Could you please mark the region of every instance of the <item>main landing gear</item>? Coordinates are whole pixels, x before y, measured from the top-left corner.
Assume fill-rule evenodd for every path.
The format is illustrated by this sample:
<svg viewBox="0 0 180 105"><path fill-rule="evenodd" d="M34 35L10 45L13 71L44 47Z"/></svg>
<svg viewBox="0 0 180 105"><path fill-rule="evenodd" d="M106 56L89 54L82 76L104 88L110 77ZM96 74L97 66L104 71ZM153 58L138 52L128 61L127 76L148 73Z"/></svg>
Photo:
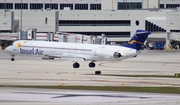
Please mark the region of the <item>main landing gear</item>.
<svg viewBox="0 0 180 105"><path fill-rule="evenodd" d="M14 56L14 54L11 59L11 61L15 61Z"/></svg>
<svg viewBox="0 0 180 105"><path fill-rule="evenodd" d="M80 66L80 64L76 62L73 64L73 68L79 68ZM89 65L90 68L94 68L96 66L94 62L90 62Z"/></svg>
<svg viewBox="0 0 180 105"><path fill-rule="evenodd" d="M73 64L74 69L75 68L79 68L80 66L80 64L76 62Z"/></svg>
<svg viewBox="0 0 180 105"><path fill-rule="evenodd" d="M89 65L90 68L94 68L95 67L95 63L94 62L90 62Z"/></svg>

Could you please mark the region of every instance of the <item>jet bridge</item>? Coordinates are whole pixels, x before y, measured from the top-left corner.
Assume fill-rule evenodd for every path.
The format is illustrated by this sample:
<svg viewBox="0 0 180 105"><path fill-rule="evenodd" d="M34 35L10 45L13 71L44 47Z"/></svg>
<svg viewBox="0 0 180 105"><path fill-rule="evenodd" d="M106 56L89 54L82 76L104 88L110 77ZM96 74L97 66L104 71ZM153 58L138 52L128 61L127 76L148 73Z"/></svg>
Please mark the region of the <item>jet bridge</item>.
<svg viewBox="0 0 180 105"><path fill-rule="evenodd" d="M169 41L172 48L179 49L180 49L180 33L178 32L172 32L174 33L170 33L169 37Z"/></svg>
<svg viewBox="0 0 180 105"><path fill-rule="evenodd" d="M180 42L180 33L174 33L176 32L170 34L170 40L175 41L176 41Z"/></svg>

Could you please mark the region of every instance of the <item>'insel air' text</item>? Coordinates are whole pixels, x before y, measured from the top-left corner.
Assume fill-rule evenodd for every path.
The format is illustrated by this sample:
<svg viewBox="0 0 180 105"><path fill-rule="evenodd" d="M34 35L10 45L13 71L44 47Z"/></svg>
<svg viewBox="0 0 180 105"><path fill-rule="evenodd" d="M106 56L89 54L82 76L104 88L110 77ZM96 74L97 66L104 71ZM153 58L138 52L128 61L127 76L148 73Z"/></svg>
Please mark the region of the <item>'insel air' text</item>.
<svg viewBox="0 0 180 105"><path fill-rule="evenodd" d="M31 48L33 49L26 49L20 48L20 52L21 54L34 55L43 55L43 50L37 49Z"/></svg>

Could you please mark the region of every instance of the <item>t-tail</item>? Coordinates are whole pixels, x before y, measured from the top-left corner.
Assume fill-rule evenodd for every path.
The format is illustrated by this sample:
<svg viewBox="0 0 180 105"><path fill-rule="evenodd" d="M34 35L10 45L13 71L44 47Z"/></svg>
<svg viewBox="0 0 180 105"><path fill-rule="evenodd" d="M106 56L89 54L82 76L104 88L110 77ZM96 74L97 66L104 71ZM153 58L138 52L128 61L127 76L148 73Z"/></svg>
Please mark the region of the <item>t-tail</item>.
<svg viewBox="0 0 180 105"><path fill-rule="evenodd" d="M143 44L144 44L145 41L151 33L151 32L143 30L137 30L135 34L128 43L123 46L134 49L139 50L141 49Z"/></svg>

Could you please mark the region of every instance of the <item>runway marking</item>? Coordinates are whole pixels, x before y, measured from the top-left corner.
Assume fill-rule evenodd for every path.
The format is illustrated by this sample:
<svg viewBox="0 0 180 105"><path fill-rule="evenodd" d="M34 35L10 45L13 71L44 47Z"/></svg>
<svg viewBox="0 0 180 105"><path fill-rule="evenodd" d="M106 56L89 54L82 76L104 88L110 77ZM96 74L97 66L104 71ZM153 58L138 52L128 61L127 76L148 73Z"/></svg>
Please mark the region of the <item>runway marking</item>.
<svg viewBox="0 0 180 105"><path fill-rule="evenodd" d="M105 63L100 63L98 65L100 66Z"/></svg>
<svg viewBox="0 0 180 105"><path fill-rule="evenodd" d="M45 74L49 74L51 72L46 71L48 72L45 72Z"/></svg>
<svg viewBox="0 0 180 105"><path fill-rule="evenodd" d="M61 86L65 86L66 83L62 83L62 84L59 85Z"/></svg>
<svg viewBox="0 0 180 105"><path fill-rule="evenodd" d="M169 85L176 86L180 86L180 84L174 84L162 83L150 82L131 82L134 83L147 84L151 84L156 85L154 84L159 85Z"/></svg>
<svg viewBox="0 0 180 105"><path fill-rule="evenodd" d="M143 99L154 98L154 97L150 97L144 96L140 97L140 96L124 95L109 95L103 94L105 95L95 94L91 94L85 93L87 94L83 93L79 94L78 93L70 94L56 93L48 93L34 92L10 92L12 93L25 94L29 95L27 94L35 94L50 95L57 95L54 97L50 97L53 98L61 98L76 97L83 97L87 96L90 97L88 96L97 97L101 97L116 98L132 98ZM157 98L164 98L162 97L155 97ZM57 96L58 95L60 96Z"/></svg>
<svg viewBox="0 0 180 105"><path fill-rule="evenodd" d="M124 87L126 85L124 84L120 84L121 87Z"/></svg>
<svg viewBox="0 0 180 105"><path fill-rule="evenodd" d="M76 74L76 72L72 72L71 74Z"/></svg>
<svg viewBox="0 0 180 105"><path fill-rule="evenodd" d="M103 63L97 64L102 67L114 68L118 68L119 67L110 66L104 65L107 64L114 64L110 62L106 62L108 63ZM122 68L122 67L121 66L121 68Z"/></svg>
<svg viewBox="0 0 180 105"><path fill-rule="evenodd" d="M137 63L135 62L140 63L158 63L171 64L179 64L180 62L164 62L160 61L162 62L156 61L121 61L124 62L133 62Z"/></svg>

